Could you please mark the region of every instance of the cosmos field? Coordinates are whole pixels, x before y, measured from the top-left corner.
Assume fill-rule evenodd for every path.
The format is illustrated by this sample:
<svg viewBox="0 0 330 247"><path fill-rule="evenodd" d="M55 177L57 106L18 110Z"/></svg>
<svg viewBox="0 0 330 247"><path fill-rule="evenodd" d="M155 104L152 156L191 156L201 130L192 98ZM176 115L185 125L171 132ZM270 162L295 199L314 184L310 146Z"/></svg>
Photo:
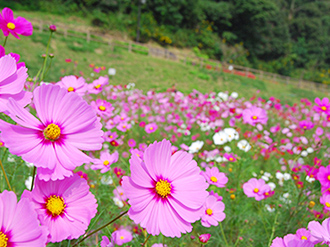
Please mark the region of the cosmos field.
<svg viewBox="0 0 330 247"><path fill-rule="evenodd" d="M34 29L29 21L21 17L16 17L10 9L4 8L0 17L0 28L3 32L3 44L0 48L0 152L1 156L0 233L0 247L23 246L205 246L330 246L330 158L330 103L329 98L299 99L293 105L289 105L274 97L265 99L258 96L258 92L251 98L244 98L240 92L216 92L202 93L196 90L186 95L172 86L166 92L144 91L135 88L134 83L125 82L121 85L112 85L111 80L116 74L116 69L92 64L85 70L91 72L90 76L67 75L54 82L46 82L52 56L48 51L51 38L56 29L54 25L49 27L50 37L43 62L37 75L30 75L22 57L6 49L7 40L31 35Z"/></svg>

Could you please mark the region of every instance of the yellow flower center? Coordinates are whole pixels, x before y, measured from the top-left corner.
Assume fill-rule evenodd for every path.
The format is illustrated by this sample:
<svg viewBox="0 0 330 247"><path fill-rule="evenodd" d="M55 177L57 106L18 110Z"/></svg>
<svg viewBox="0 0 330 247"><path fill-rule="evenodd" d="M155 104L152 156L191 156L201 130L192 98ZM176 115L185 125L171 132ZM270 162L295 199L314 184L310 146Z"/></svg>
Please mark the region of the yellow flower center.
<svg viewBox="0 0 330 247"><path fill-rule="evenodd" d="M233 201L234 200L236 196L233 194L231 194L230 197Z"/></svg>
<svg viewBox="0 0 330 247"><path fill-rule="evenodd" d="M124 128L126 128L126 125L121 126Z"/></svg>
<svg viewBox="0 0 330 247"><path fill-rule="evenodd" d="M153 130L153 127L150 127L150 130Z"/></svg>
<svg viewBox="0 0 330 247"><path fill-rule="evenodd" d="M206 215L207 213L210 217L213 213L212 209L210 209L209 207L206 211Z"/></svg>
<svg viewBox="0 0 330 247"><path fill-rule="evenodd" d="M228 159L231 161L235 160L231 157Z"/></svg>
<svg viewBox="0 0 330 247"><path fill-rule="evenodd" d="M0 146L3 146L4 144L1 140L0 142Z"/></svg>
<svg viewBox="0 0 330 247"><path fill-rule="evenodd" d="M0 247L7 247L7 245L8 239L6 235L0 231Z"/></svg>
<svg viewBox="0 0 330 247"><path fill-rule="evenodd" d="M325 106L323 106L320 108L324 111L328 110L327 109Z"/></svg>
<svg viewBox="0 0 330 247"><path fill-rule="evenodd" d="M105 108L102 104L100 107L99 105L99 110L104 111L106 110L106 106Z"/></svg>
<svg viewBox="0 0 330 247"><path fill-rule="evenodd" d="M269 193L267 192L264 194L267 196L269 196Z"/></svg>
<svg viewBox="0 0 330 247"><path fill-rule="evenodd" d="M121 238L123 241L124 237L125 236L120 236L120 240Z"/></svg>
<svg viewBox="0 0 330 247"><path fill-rule="evenodd" d="M106 159L103 163L103 165L107 166L110 162L107 160Z"/></svg>
<svg viewBox="0 0 330 247"><path fill-rule="evenodd" d="M8 23L7 24L7 28L11 30L15 29L15 24L10 22Z"/></svg>
<svg viewBox="0 0 330 247"><path fill-rule="evenodd" d="M301 236L301 240L307 240L307 237L305 236Z"/></svg>
<svg viewBox="0 0 330 247"><path fill-rule="evenodd" d="M98 89L102 86L99 84L97 85L93 88Z"/></svg>
<svg viewBox="0 0 330 247"><path fill-rule="evenodd" d="M171 188L172 188L170 183L168 181L161 179L156 183L156 187L155 187L157 194L161 196L162 198L166 198L171 192Z"/></svg>
<svg viewBox="0 0 330 247"><path fill-rule="evenodd" d="M210 180L215 183L219 180L215 177L213 176L212 176L211 176Z"/></svg>
<svg viewBox="0 0 330 247"><path fill-rule="evenodd" d="M72 87L70 87L66 90L69 92L75 91L76 90Z"/></svg>
<svg viewBox="0 0 330 247"><path fill-rule="evenodd" d="M307 126L303 126L304 129L307 129Z"/></svg>
<svg viewBox="0 0 330 247"><path fill-rule="evenodd" d="M258 187L257 189L256 187L253 191L256 193L260 192L259 191Z"/></svg>
<svg viewBox="0 0 330 247"><path fill-rule="evenodd" d="M258 117L256 116L252 116L253 121L254 120L258 119Z"/></svg>
<svg viewBox="0 0 330 247"><path fill-rule="evenodd" d="M44 135L46 139L53 141L57 140L60 137L61 131L58 125L51 123L53 124L49 124L44 130Z"/></svg>
<svg viewBox="0 0 330 247"><path fill-rule="evenodd" d="M47 210L54 216L57 216L63 213L66 206L66 204L64 202L63 198L59 196L53 195L54 196L50 196L47 200L46 205Z"/></svg>
<svg viewBox="0 0 330 247"><path fill-rule="evenodd" d="M328 175L327 178L330 182L330 175Z"/></svg>
<svg viewBox="0 0 330 247"><path fill-rule="evenodd" d="M328 202L325 203L326 207L330 207L330 203Z"/></svg>

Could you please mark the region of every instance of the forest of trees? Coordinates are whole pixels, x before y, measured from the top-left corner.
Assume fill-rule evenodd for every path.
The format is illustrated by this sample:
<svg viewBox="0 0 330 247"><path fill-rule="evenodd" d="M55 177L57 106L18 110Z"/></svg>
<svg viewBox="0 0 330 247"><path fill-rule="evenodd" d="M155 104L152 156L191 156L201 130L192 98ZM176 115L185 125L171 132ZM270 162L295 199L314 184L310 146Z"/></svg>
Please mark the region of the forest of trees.
<svg viewBox="0 0 330 247"><path fill-rule="evenodd" d="M80 15L90 15L93 24L99 26L105 30L114 29L122 31L127 31L132 39L136 39L136 33L139 4L141 9L141 42L146 42L154 40L165 46L188 47L194 48L197 55L203 54L211 58L216 58L225 61L288 75L326 83L330 83L330 1L304 0L152 0L146 0L146 4L141 4L141 0L54 0L50 1L38 0L14 0L9 4L16 8L47 11L62 14L76 13ZM5 4L7 1L1 0L1 5Z"/></svg>

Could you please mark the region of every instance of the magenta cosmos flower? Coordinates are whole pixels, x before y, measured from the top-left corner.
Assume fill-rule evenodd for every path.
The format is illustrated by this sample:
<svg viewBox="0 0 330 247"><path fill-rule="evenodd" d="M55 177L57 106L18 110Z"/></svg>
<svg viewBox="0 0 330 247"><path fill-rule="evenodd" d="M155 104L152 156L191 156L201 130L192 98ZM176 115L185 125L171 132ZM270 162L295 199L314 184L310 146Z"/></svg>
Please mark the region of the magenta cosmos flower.
<svg viewBox="0 0 330 247"><path fill-rule="evenodd" d="M85 79L82 77L77 78L76 76L72 75L68 76L66 76L61 79L57 84L58 85L63 88L64 88L69 92L74 92L81 96L84 96L87 90L87 84L85 83Z"/></svg>
<svg viewBox="0 0 330 247"><path fill-rule="evenodd" d="M31 101L32 93L23 91L26 80L28 76L27 72L27 68L24 66L20 66L18 70L15 58L10 55L5 55L0 58L0 112L4 112L8 109L7 105L9 98L13 98L18 104L22 106L26 106Z"/></svg>
<svg viewBox="0 0 330 247"><path fill-rule="evenodd" d="M101 247L115 247L115 244L113 239L112 238L111 243L108 237L106 236L102 236L102 240L100 244Z"/></svg>
<svg viewBox="0 0 330 247"><path fill-rule="evenodd" d="M93 194L89 191L89 187L86 180L75 173L72 177L61 180L44 182L36 177L35 186L32 192L28 191L24 191L22 198L29 198L33 203L41 224L48 227L49 232L48 239L49 242L59 242L66 239L75 239L84 234L87 229L91 219L94 217L97 211L97 202Z"/></svg>
<svg viewBox="0 0 330 247"><path fill-rule="evenodd" d="M219 172L219 169L216 167L211 167L213 168L206 167L206 168L205 172L202 172L202 174L206 180L209 184L214 185L218 187L225 187L225 185L228 181L228 179L225 174L226 173Z"/></svg>
<svg viewBox="0 0 330 247"><path fill-rule="evenodd" d="M315 98L315 102L317 105L312 108L317 112L323 112L327 114L330 114L330 103L329 99L325 97L321 100L320 98Z"/></svg>
<svg viewBox="0 0 330 247"><path fill-rule="evenodd" d="M155 142L146 149L143 156L143 160L133 154L130 160L131 177L123 177L122 185L129 200L131 207L128 213L130 218L137 224L146 229L149 234L157 235L161 232L164 236L171 237L180 237L182 233L190 232L192 228L191 224L200 218L202 213L203 205L208 195L206 189L208 186L204 178L200 174L200 170L196 163L193 159L193 155L183 151L177 151L172 156L171 147L171 142L164 140L161 142Z"/></svg>
<svg viewBox="0 0 330 247"><path fill-rule="evenodd" d="M221 201L219 201L215 196L209 195L211 196L208 196L203 207L203 211L202 215L201 224L205 227L210 227L211 225L216 226L218 225L218 222L220 222L224 220L226 216L224 212L223 212L225 208L225 204Z"/></svg>
<svg viewBox="0 0 330 247"><path fill-rule="evenodd" d="M249 181L243 184L243 190L245 194L249 197L255 197L256 200L259 201L265 198L265 194L266 192L270 192L271 190L270 186L266 184L264 180L262 179L251 178Z"/></svg>
<svg viewBox="0 0 330 247"><path fill-rule="evenodd" d="M317 178L321 184L322 188L323 187L329 188L330 186L330 165L329 165L326 167L321 166L319 169L319 172L317 174Z"/></svg>
<svg viewBox="0 0 330 247"><path fill-rule="evenodd" d="M3 191L0 195L0 247L29 246L46 246L48 231L46 227L40 225L37 215L33 207L33 205L28 199L22 198L17 204L17 199L14 192Z"/></svg>
<svg viewBox="0 0 330 247"><path fill-rule="evenodd" d="M93 110L81 97L76 94L70 93L56 85L49 84L38 87L34 90L34 103L39 120L13 100L9 99L8 107L9 115L18 125L9 124L1 120L0 128L3 140L11 153L20 156L26 161L34 164L38 169L38 175L40 179L46 180L53 179L51 180L61 179L72 175L72 171L78 166L92 161L92 159L80 150L98 150L102 148L103 137L102 127Z"/></svg>
<svg viewBox="0 0 330 247"><path fill-rule="evenodd" d="M3 32L4 36L8 36L10 32L15 38L20 39L18 35L19 34L24 36L28 36L32 35L33 31L33 27L31 23L24 18L22 17L17 17L15 20L12 9L7 8L2 9L2 14L0 14L0 28Z"/></svg>
<svg viewBox="0 0 330 247"><path fill-rule="evenodd" d="M207 243L211 237L211 234L207 233L208 234L201 234L199 237L200 242L203 243Z"/></svg>
<svg viewBox="0 0 330 247"><path fill-rule="evenodd" d="M92 101L91 104L91 105L94 109L96 113L100 116L104 118L105 117L111 117L113 114L114 109L115 109L112 105L112 104L106 101L101 99L97 99L96 101Z"/></svg>
<svg viewBox="0 0 330 247"><path fill-rule="evenodd" d="M251 107L244 110L243 110L242 114L243 118L243 122L255 126L257 123L266 124L268 120L267 113L264 109L255 106L251 106Z"/></svg>

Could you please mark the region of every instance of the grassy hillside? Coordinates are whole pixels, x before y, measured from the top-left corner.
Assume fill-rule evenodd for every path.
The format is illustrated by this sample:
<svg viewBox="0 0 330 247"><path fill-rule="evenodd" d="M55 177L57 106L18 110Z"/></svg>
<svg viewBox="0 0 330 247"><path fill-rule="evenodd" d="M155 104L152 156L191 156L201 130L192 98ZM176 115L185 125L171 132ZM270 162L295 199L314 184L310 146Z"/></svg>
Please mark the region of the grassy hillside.
<svg viewBox="0 0 330 247"><path fill-rule="evenodd" d="M271 82L267 82L256 79L252 79L211 70L202 69L197 66L188 65L178 62L139 54L117 47L113 50L107 45L94 42L87 43L85 40L71 37L65 38L59 34L55 33L51 43L50 53L55 55L51 68L45 79L47 81L58 81L60 77L71 74L82 74L86 77L89 77L92 70L88 65L93 63L97 66L105 66L106 70L99 73L102 75L106 74L108 68L116 68L117 74L112 79L112 83L117 84L126 84L134 82L137 88L144 90L148 90L153 89L157 91L163 91L175 84L178 90L188 93L195 89L205 93L212 91L226 91L231 92L235 91L245 97L250 97L260 89L260 96L265 97L273 96L279 98L285 102L290 103L297 102L297 98L306 97L312 100L316 97L323 97L322 93L309 91ZM36 30L31 37L22 37L20 41L11 36L8 40L6 47L6 53L13 52L21 54L21 61L26 62L31 77L35 76L42 64L41 54L45 53L49 36L48 32L40 33ZM64 59L72 59L72 63L66 63ZM73 63L74 61L78 62L76 68Z"/></svg>

